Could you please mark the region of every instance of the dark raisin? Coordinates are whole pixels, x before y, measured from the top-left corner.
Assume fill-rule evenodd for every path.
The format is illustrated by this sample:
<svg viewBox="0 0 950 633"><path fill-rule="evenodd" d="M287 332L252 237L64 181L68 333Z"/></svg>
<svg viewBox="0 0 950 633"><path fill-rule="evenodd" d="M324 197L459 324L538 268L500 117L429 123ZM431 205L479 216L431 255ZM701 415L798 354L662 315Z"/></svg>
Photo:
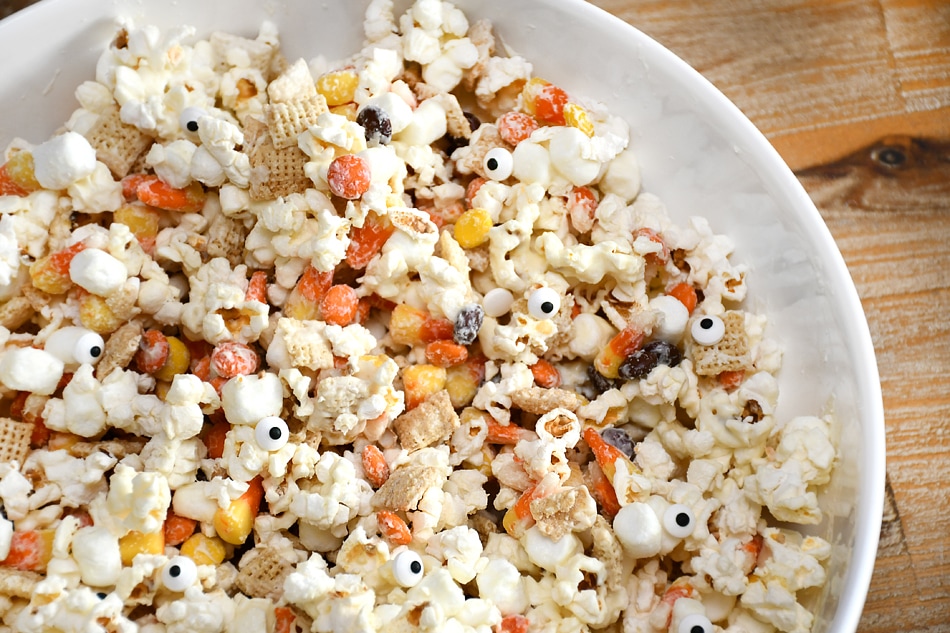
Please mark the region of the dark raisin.
<svg viewBox="0 0 950 633"><path fill-rule="evenodd" d="M619 376L627 380L638 380L645 377L657 366L658 362L657 356L651 351L644 349L639 349L628 356L620 365L618 371Z"/></svg>
<svg viewBox="0 0 950 633"><path fill-rule="evenodd" d="M682 360L682 353L676 346L666 341L660 340L655 340L644 345L643 349L652 353L656 356L658 365L667 365L671 367L677 366Z"/></svg>
<svg viewBox="0 0 950 633"><path fill-rule="evenodd" d="M460 345L469 345L473 343L477 337L484 318L484 310L479 304L468 304L461 309L455 321L454 327L453 338L456 343Z"/></svg>
<svg viewBox="0 0 950 633"><path fill-rule="evenodd" d="M614 382L600 374L593 365L589 365L587 370L587 374L590 381L595 390L598 394L603 393L615 387Z"/></svg>
<svg viewBox="0 0 950 633"><path fill-rule="evenodd" d="M366 140L370 145L374 144L384 145L390 143L392 136L392 124L388 115L383 109L373 105L368 105L358 112L356 122L363 127Z"/></svg>
<svg viewBox="0 0 950 633"><path fill-rule="evenodd" d="M760 404L755 400L751 399L746 402L741 415L743 420L749 419L748 422L754 424L760 421L765 416Z"/></svg>
<svg viewBox="0 0 950 633"><path fill-rule="evenodd" d="M630 460L634 459L635 453L635 446L633 441L627 432L622 429L614 427L609 427L601 431L601 435L605 442L613 446L625 454Z"/></svg>

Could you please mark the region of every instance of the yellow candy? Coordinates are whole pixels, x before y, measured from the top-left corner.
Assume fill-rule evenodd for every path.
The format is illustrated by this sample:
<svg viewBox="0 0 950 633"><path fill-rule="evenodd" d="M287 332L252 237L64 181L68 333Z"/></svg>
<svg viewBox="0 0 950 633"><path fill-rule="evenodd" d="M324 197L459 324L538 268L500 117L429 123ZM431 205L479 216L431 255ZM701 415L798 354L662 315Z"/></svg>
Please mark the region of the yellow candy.
<svg viewBox="0 0 950 633"><path fill-rule="evenodd" d="M8 161L4 164L2 169L9 181L27 192L37 190L42 187L35 178L33 157L31 152L26 150L16 152L11 155Z"/></svg>
<svg viewBox="0 0 950 633"><path fill-rule="evenodd" d="M103 298L92 294L86 294L80 301L79 313L81 324L85 327L95 332L103 335L113 332L123 325L123 320L118 318Z"/></svg>
<svg viewBox="0 0 950 633"><path fill-rule="evenodd" d="M124 224L140 240L146 240L154 237L159 233L161 215L159 211L141 204L129 204L121 207L114 212L113 218L114 222Z"/></svg>
<svg viewBox="0 0 950 633"><path fill-rule="evenodd" d="M456 222L454 232L455 240L464 248L474 248L484 243L488 238L489 232L493 225L491 217L487 209L475 208L462 213Z"/></svg>
<svg viewBox="0 0 950 633"><path fill-rule="evenodd" d="M209 537L199 532L188 538L181 546L181 554L190 558L194 561L196 565L218 565L222 563L226 556L226 545L220 538L214 537Z"/></svg>
<svg viewBox="0 0 950 633"><path fill-rule="evenodd" d="M351 69L328 72L316 80L316 88L318 93L323 95L330 107L337 106L352 102L354 99L356 90L359 84L359 76Z"/></svg>
<svg viewBox="0 0 950 633"><path fill-rule="evenodd" d="M586 110L580 106L572 103L568 103L563 110L565 120L568 126L575 127L589 137L593 137L595 132L594 127Z"/></svg>
<svg viewBox="0 0 950 633"><path fill-rule="evenodd" d="M124 566L131 566L136 555L141 554L149 554L154 555L163 553L165 544L163 531L160 530L152 533L144 533L132 531L119 539L120 556Z"/></svg>
<svg viewBox="0 0 950 633"><path fill-rule="evenodd" d="M152 375L159 381L171 381L175 375L181 374L187 372L189 368L191 358L190 353L187 347L179 338L172 336L166 336L169 346L169 352L168 357L164 365Z"/></svg>

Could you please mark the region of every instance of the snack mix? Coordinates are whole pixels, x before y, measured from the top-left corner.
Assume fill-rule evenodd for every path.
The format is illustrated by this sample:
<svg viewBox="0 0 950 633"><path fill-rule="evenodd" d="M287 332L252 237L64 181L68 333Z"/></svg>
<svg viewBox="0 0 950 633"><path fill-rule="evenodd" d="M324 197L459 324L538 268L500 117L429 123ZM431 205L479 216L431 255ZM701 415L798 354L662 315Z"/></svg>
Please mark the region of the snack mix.
<svg viewBox="0 0 950 633"><path fill-rule="evenodd" d="M829 417L776 418L781 347L765 336L766 318L745 308L747 270L729 259L733 244L699 216L675 225L658 197L642 190L629 127L596 102L533 75L530 61L504 52L487 21L472 21L447 1L420 0L399 16L389 0L373 0L366 11L364 48L347 60L291 59L282 54L275 25L265 22L254 39L218 32L197 40L194 30L120 24L89 80L75 90L79 106L54 136L39 144L13 139L0 170L0 502L0 630L29 632L560 632L682 633L808 631L815 620L803 597L825 583L830 544L794 527L822 521L816 495L829 478L836 459Z"/></svg>

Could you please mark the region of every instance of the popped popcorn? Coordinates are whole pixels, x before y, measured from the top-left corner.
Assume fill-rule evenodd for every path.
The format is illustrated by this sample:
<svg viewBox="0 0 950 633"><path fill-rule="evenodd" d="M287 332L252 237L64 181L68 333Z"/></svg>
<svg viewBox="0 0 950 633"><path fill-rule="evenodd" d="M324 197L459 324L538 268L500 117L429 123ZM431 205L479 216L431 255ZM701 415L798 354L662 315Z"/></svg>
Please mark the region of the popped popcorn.
<svg viewBox="0 0 950 633"><path fill-rule="evenodd" d="M188 26L167 31L123 21L96 68L96 78L77 87L77 110L57 134L37 146L16 139L6 153L0 200L0 390L9 418L0 418L0 565L36 575L35 591L0 597L5 623L19 630L229 633L246 630L494 632L514 627L557 632L702 630L809 631L814 619L799 594L824 585L831 544L791 528L822 521L817 494L833 475L838 437L830 414L782 419L778 412L781 345L769 337L766 318L745 305L747 267L732 260L733 243L699 216L677 225L657 196L644 190L630 127L597 103L536 76L528 59L498 52L490 21L472 22L449 1L417 0L400 15L391 0L372 0L365 13L363 46L347 59L284 59L275 25L266 22L254 39L218 31L202 39Z"/></svg>

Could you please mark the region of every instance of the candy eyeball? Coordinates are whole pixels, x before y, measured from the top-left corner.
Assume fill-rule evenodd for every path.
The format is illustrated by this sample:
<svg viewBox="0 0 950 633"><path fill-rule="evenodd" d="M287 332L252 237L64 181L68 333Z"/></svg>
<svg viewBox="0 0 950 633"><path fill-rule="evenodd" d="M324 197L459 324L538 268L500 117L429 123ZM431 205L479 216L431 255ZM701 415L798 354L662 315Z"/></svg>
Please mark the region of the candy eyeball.
<svg viewBox="0 0 950 633"><path fill-rule="evenodd" d="M514 164L512 155L508 150L499 147L494 148L487 152L483 162L483 166L487 176L491 179L497 181L503 181L510 177L512 173Z"/></svg>
<svg viewBox="0 0 950 633"><path fill-rule="evenodd" d="M696 525L696 521L693 512L689 507L682 504L673 504L664 512L663 521L664 529L672 536L676 538L686 538L692 534Z"/></svg>
<svg viewBox="0 0 950 633"><path fill-rule="evenodd" d="M104 352L104 340L97 332L76 326L67 326L57 330L48 337L45 344L45 350L60 360L66 365L89 364L96 364L101 358Z"/></svg>
<svg viewBox="0 0 950 633"><path fill-rule="evenodd" d="M192 106L184 108L180 114L179 121L182 129L195 134L199 128L198 120L203 116L207 116L207 112L200 108Z"/></svg>
<svg viewBox="0 0 950 633"><path fill-rule="evenodd" d="M528 311L531 316L537 319L550 319L554 317L560 309L560 294L556 291L547 287L542 287L533 291L528 299Z"/></svg>
<svg viewBox="0 0 950 633"><path fill-rule="evenodd" d="M688 615L682 619L676 633L712 633L714 629L712 624L708 617L702 614L696 613Z"/></svg>
<svg viewBox="0 0 950 633"><path fill-rule="evenodd" d="M414 586L422 579L424 570L421 558L418 554L410 550L406 550L397 555L393 560L392 564L393 574L396 581L402 586L407 588Z"/></svg>
<svg viewBox="0 0 950 633"><path fill-rule="evenodd" d="M263 450L270 451L274 451L278 450L287 444L289 437L289 430L285 421L279 417L275 416L269 416L260 420L255 427L255 438L258 444Z"/></svg>
<svg viewBox="0 0 950 633"><path fill-rule="evenodd" d="M75 345L73 354L77 362L81 364L94 364L98 362L102 356L104 348L104 340L98 333L91 331L87 331L80 336Z"/></svg>
<svg viewBox="0 0 950 633"><path fill-rule="evenodd" d="M185 556L176 556L169 560L162 570L162 583L169 590L175 592L182 592L186 589L194 584L197 578L197 568L194 562L189 558Z"/></svg>
<svg viewBox="0 0 950 633"><path fill-rule="evenodd" d="M704 315L695 320L692 324L690 332L694 341L699 344L704 345L714 345L721 341L725 333L725 325L720 317L712 315Z"/></svg>
<svg viewBox="0 0 950 633"><path fill-rule="evenodd" d="M508 313L513 303L514 298L511 292L504 288L494 288L484 295L482 303L485 315L494 318L500 317Z"/></svg>

